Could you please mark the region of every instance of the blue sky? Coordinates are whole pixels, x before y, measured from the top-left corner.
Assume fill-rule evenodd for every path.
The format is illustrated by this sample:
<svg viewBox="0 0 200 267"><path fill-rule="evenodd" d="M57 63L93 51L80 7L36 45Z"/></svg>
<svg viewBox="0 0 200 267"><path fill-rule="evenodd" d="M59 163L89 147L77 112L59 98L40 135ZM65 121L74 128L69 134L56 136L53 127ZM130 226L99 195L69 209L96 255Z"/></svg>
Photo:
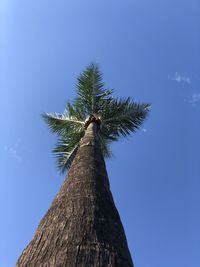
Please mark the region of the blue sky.
<svg viewBox="0 0 200 267"><path fill-rule="evenodd" d="M114 88L116 96L130 96L137 101L152 103L152 110L142 129L132 136L117 143L112 146L115 157L107 162L107 166L113 195L125 229L130 250L136 267L199 267L200 261L199 247L200 243L200 215L199 146L200 127L199 123L200 111L200 55L199 51L200 41L200 5L198 0L127 0L123 1L115 0L55 1L39 0L2 0L0 4L1 19L0 44L1 131L0 194L1 215L0 228L0 267L12 267L22 251L31 239L39 222L51 204L65 177L59 175L51 151L57 139L49 131L39 115L43 112L63 112L66 101L74 98L76 77L91 61L99 63L107 87Z"/></svg>

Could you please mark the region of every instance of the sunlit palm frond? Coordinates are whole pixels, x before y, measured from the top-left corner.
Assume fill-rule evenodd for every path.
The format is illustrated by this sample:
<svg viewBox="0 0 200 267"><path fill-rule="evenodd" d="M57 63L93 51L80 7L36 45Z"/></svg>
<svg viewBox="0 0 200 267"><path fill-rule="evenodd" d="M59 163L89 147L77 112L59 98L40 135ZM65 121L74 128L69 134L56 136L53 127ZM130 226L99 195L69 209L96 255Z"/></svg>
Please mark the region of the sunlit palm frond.
<svg viewBox="0 0 200 267"><path fill-rule="evenodd" d="M53 133L62 134L66 133L65 132L77 130L77 128L83 129L84 127L84 122L80 120L79 120L74 116L69 116L67 112L62 113L64 114L50 113L43 113L42 116L45 121L46 122Z"/></svg>

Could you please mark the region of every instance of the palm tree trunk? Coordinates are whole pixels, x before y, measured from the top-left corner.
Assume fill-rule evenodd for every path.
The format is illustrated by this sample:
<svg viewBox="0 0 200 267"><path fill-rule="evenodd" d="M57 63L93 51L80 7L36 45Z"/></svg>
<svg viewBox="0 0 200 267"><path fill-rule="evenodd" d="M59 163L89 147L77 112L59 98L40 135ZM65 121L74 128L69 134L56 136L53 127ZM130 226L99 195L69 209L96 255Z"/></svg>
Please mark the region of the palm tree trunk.
<svg viewBox="0 0 200 267"><path fill-rule="evenodd" d="M88 127L82 140L80 147L69 171L68 176L48 211L41 221L35 234L32 240L23 252L18 261L16 267L91 267L133 267L132 260L128 248L124 231L110 191L108 178L104 160L101 151L97 133L99 126L93 121Z"/></svg>

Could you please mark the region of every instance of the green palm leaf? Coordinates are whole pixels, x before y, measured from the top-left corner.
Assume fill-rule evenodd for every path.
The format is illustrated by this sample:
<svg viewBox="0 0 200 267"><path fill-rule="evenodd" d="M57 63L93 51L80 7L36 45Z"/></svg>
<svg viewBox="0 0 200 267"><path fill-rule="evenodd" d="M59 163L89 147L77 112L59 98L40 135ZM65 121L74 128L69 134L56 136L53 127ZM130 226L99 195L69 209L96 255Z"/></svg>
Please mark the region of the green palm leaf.
<svg viewBox="0 0 200 267"><path fill-rule="evenodd" d="M116 140L121 136L126 136L130 134L131 132L135 132L140 127L147 115L150 107L150 105L145 103L137 103L133 102L130 98L124 99L126 100L120 99L118 100L116 99L111 98L107 101L105 101L104 106L104 113L102 113L102 126L103 130L102 131L111 139Z"/></svg>
<svg viewBox="0 0 200 267"><path fill-rule="evenodd" d="M80 76L79 75L77 86L77 92L78 96L75 101L75 105L81 110L85 118L92 114L97 113L99 113L101 109L102 99L106 99L108 96L112 94L112 90L109 90L104 88L104 84L102 81L102 75L97 65L93 64L90 64Z"/></svg>
<svg viewBox="0 0 200 267"><path fill-rule="evenodd" d="M113 156L112 152L110 148L111 140L109 140L100 130L99 135L99 140L101 145L101 149L102 153L105 158L109 158Z"/></svg>
<svg viewBox="0 0 200 267"><path fill-rule="evenodd" d="M53 150L54 154L55 153L57 160L57 166L59 170L63 173L69 168L75 156L80 144L81 139L84 135L84 131L82 130L79 131L67 132L63 135L62 134L56 146Z"/></svg>
<svg viewBox="0 0 200 267"><path fill-rule="evenodd" d="M73 105L69 102L67 102L66 107L67 112L69 117L81 122L81 123L85 121L86 118L82 112L81 108L75 103Z"/></svg>

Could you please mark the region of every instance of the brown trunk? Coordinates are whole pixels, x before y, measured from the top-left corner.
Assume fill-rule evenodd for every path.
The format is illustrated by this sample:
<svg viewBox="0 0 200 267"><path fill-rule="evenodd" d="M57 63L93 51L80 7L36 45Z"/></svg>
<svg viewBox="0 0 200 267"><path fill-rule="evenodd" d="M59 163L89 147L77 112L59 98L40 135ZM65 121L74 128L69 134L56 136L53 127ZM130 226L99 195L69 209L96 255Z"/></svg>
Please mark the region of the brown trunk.
<svg viewBox="0 0 200 267"><path fill-rule="evenodd" d="M109 188L109 183L104 160L101 151L97 135L98 125L93 121L88 127L82 140L81 145L73 162L69 172L60 191L55 198L49 210L40 223L36 232L32 240L23 252L17 263L16 267L100 267L133 267L132 260L128 248L124 231Z"/></svg>

